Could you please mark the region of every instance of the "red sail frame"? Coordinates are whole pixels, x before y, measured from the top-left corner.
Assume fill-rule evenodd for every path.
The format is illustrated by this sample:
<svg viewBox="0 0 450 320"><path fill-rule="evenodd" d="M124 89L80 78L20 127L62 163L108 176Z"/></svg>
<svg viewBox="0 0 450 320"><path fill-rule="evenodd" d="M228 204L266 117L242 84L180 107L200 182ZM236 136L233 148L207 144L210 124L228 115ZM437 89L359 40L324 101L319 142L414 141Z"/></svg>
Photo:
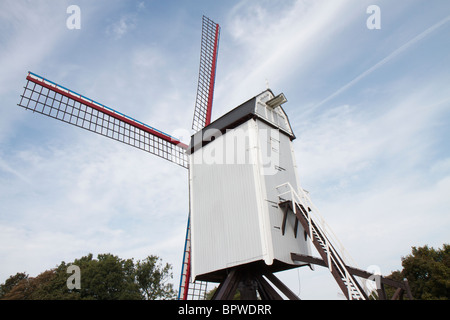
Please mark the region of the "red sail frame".
<svg viewBox="0 0 450 320"><path fill-rule="evenodd" d="M209 125L211 121L211 116L213 99L215 83L216 68L218 49L219 34L220 28L218 24L216 24L215 38L214 42L214 46L212 62L211 77L210 76L209 92L207 110L205 124L205 126Z"/></svg>
<svg viewBox="0 0 450 320"><path fill-rule="evenodd" d="M42 77L30 72L27 77L27 83L18 105L32 111L37 112L105 136L149 152L186 168L189 166L185 152L188 146L177 139L161 131L147 125L79 94Z"/></svg>
<svg viewBox="0 0 450 320"><path fill-rule="evenodd" d="M210 124L213 100L218 53L220 30L220 26L208 18L203 15L202 33L201 48L199 74L196 100L192 127L196 132L200 130L204 127Z"/></svg>

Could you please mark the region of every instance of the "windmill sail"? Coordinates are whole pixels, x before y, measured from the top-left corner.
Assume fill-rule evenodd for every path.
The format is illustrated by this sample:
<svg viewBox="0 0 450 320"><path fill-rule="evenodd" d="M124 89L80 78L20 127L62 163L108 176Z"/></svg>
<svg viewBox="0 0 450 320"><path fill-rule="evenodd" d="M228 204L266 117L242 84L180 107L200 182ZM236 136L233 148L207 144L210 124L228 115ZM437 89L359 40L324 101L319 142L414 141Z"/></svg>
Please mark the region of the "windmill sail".
<svg viewBox="0 0 450 320"><path fill-rule="evenodd" d="M180 282L178 294L178 300L205 300L208 286L208 282L202 281L197 281L193 282L191 275L191 236L190 219L189 215L187 224L185 245L184 249L183 258L182 273L180 278Z"/></svg>
<svg viewBox="0 0 450 320"><path fill-rule="evenodd" d="M208 18L203 15L202 26L202 33L201 48L200 63L197 93L192 127L196 132L209 124L211 120L211 115L215 80L216 70L216 65L218 54L220 26Z"/></svg>
<svg viewBox="0 0 450 320"><path fill-rule="evenodd" d="M192 128L197 132L206 126L210 124L216 71L216 64L218 55L220 26L209 18L203 16L202 21L202 33L201 46L200 63L198 85ZM203 281L193 281L190 273L191 257L191 249L190 244L191 240L190 223L190 216L189 214L186 236L179 290L178 299L187 300L187 299L198 300L205 299L208 283Z"/></svg>
<svg viewBox="0 0 450 320"><path fill-rule="evenodd" d="M165 133L81 95L33 73L29 72L26 85L18 105L24 108L65 122L127 144L153 154L187 168L188 164L185 152L187 145Z"/></svg>

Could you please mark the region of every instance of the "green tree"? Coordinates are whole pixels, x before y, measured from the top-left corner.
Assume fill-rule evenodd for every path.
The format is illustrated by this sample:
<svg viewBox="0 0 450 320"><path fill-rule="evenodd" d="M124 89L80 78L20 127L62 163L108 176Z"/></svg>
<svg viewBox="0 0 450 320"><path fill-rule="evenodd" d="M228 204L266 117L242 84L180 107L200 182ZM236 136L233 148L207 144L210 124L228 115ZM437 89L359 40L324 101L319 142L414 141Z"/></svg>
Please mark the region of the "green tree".
<svg viewBox="0 0 450 320"><path fill-rule="evenodd" d="M34 278L27 275L19 281L7 292L0 297L1 299L16 300L24 300L49 299L49 291L51 291L55 284L55 280L56 276L55 269L51 269L53 270L48 270L40 274ZM51 296L55 298L59 293L56 291L52 292ZM14 279L17 275L9 278L5 283L5 284L9 281Z"/></svg>
<svg viewBox="0 0 450 320"><path fill-rule="evenodd" d="M423 300L446 300L450 299L450 245L444 244L442 249L435 249L426 245L422 247L412 247L412 253L402 258L402 265L403 269L400 271L394 271L389 277L395 280L407 279L414 299Z"/></svg>
<svg viewBox="0 0 450 320"><path fill-rule="evenodd" d="M111 254L99 254L95 260L92 253L68 264L63 261L60 265L53 269L45 271L34 278L30 277L24 273L18 273L14 276L9 277L0 287L0 299L51 300L80 299L113 300L172 299L176 297L172 284L166 282L172 277L171 270L171 265L167 264L163 266L158 257L150 256L143 260L136 263L131 259L125 260ZM72 264L79 266L81 274L81 289L68 289L67 284L68 275L67 268Z"/></svg>
<svg viewBox="0 0 450 320"><path fill-rule="evenodd" d="M97 259L93 259L92 254L80 259L76 259L73 264L78 266L81 271L81 284L80 295L82 299L109 300L131 300L142 299L138 286L134 280L134 262L130 259L124 260L111 254L98 254Z"/></svg>
<svg viewBox="0 0 450 320"><path fill-rule="evenodd" d="M149 256L143 261L138 261L136 268L136 280L146 300L163 299L174 299L176 295L172 284L167 281L173 277L171 270L171 266L168 264L162 266L161 260L156 256Z"/></svg>
<svg viewBox="0 0 450 320"><path fill-rule="evenodd" d="M6 280L4 284L0 285L0 299L7 294L24 279L28 279L28 275L24 273L16 273L16 275L12 276L11 276Z"/></svg>

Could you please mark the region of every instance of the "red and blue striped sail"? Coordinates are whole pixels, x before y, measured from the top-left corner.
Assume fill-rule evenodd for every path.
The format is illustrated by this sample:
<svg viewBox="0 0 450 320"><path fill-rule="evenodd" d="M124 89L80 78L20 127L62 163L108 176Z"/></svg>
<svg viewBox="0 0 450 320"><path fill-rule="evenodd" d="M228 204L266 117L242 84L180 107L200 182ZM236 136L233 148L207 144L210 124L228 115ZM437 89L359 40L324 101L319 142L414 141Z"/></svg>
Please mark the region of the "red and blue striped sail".
<svg viewBox="0 0 450 320"><path fill-rule="evenodd" d="M157 129L84 96L29 71L26 85L18 105L24 108L59 120L124 143L148 152L187 168L188 164L185 152L188 146L175 138Z"/></svg>

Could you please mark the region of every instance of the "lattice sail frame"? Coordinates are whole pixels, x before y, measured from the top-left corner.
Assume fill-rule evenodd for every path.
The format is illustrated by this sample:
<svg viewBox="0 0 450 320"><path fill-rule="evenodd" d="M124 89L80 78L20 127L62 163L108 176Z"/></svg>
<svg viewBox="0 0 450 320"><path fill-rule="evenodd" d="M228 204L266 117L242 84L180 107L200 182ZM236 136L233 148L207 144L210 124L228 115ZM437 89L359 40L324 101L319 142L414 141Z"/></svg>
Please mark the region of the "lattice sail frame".
<svg viewBox="0 0 450 320"><path fill-rule="evenodd" d="M202 24L202 32L201 49L198 85L192 128L196 132L197 132L210 123L213 99L218 52L220 31L219 25L203 15Z"/></svg>
<svg viewBox="0 0 450 320"><path fill-rule="evenodd" d="M180 280L178 296L178 300L206 300L206 296L208 288L209 283L204 281L197 281L193 282L191 276L191 242L190 219L190 215L188 218L186 233L186 239L184 249L183 259L182 272Z"/></svg>
<svg viewBox="0 0 450 320"><path fill-rule="evenodd" d="M188 169L188 161L185 152L187 146L169 135L90 99L33 73L29 72L26 85L18 105L24 108L79 127L121 142L145 151L175 163Z"/></svg>

